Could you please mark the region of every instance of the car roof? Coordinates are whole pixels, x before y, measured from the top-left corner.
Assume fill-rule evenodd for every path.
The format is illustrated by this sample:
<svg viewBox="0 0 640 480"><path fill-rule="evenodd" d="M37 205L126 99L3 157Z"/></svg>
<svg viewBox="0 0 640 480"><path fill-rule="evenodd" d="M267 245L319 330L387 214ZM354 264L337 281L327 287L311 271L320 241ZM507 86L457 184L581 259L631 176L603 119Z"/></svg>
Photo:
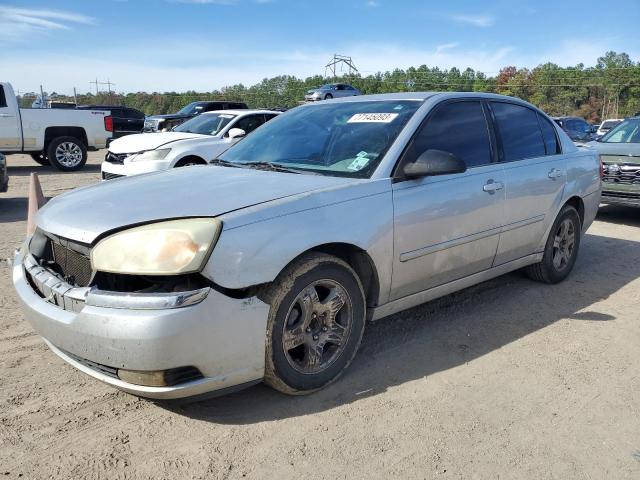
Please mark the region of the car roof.
<svg viewBox="0 0 640 480"><path fill-rule="evenodd" d="M217 114L244 115L253 114L265 113L272 114L279 114L283 112L278 111L262 109L227 109L225 110L217 110L206 112L204 112L200 115Z"/></svg>
<svg viewBox="0 0 640 480"><path fill-rule="evenodd" d="M498 94L479 92L399 92L392 93L352 96L328 100L321 102L306 104L302 106L310 106L324 104L327 102L337 103L344 102L363 102L368 101L395 100L424 101L430 98L436 97L442 100L460 98L474 98L483 99L506 100L524 105L533 106L527 102L518 98Z"/></svg>

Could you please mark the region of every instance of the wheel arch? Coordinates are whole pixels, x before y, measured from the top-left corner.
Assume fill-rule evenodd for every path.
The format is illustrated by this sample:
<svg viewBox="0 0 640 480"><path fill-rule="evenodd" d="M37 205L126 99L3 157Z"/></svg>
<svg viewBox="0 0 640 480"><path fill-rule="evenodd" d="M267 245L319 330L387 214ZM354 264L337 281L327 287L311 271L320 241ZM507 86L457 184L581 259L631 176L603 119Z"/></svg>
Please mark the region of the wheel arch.
<svg viewBox="0 0 640 480"><path fill-rule="evenodd" d="M574 207L577 211L579 215L580 221L582 227L584 225L585 215L585 207L583 199L580 196L574 195L567 200L563 206L570 205Z"/></svg>
<svg viewBox="0 0 640 480"><path fill-rule="evenodd" d="M207 163L203 158L197 155L196 155L190 154L192 155L187 155L183 157L176 161L173 167L181 167L190 162L195 162L199 164L206 165Z"/></svg>
<svg viewBox="0 0 640 480"><path fill-rule="evenodd" d="M44 144L43 151L46 151L51 141L56 138L66 136L73 137L83 142L86 148L88 145L88 141L86 132L84 128L80 127L53 126L51 127L47 127L45 130Z"/></svg>
<svg viewBox="0 0 640 480"><path fill-rule="evenodd" d="M367 307L375 307L378 303L380 288L378 273L375 263L369 254L363 249L353 244L338 242L317 245L302 252L287 264L281 271L283 271L291 265L298 261L301 257L309 253L315 252L324 253L337 257L344 261L356 272L363 287L365 295Z"/></svg>

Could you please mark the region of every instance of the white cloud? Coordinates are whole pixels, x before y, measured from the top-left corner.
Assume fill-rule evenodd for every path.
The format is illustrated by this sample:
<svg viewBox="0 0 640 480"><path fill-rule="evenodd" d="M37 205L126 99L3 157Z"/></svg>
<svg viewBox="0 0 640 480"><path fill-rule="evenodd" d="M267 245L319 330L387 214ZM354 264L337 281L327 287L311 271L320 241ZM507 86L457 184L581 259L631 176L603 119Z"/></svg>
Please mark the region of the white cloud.
<svg viewBox="0 0 640 480"><path fill-rule="evenodd" d="M369 0L366 4L367 7L372 7L372 8L380 6L379 2L375 0Z"/></svg>
<svg viewBox="0 0 640 480"><path fill-rule="evenodd" d="M88 16L70 12L56 10L19 8L10 6L0 6L0 42L5 41L18 40L33 34L42 33L54 30L68 30L73 26L78 24L93 25L94 19Z"/></svg>
<svg viewBox="0 0 640 480"><path fill-rule="evenodd" d="M495 19L489 15L485 15L480 14L476 15L453 15L449 18L459 23L463 23L479 27L490 27L494 25Z"/></svg>

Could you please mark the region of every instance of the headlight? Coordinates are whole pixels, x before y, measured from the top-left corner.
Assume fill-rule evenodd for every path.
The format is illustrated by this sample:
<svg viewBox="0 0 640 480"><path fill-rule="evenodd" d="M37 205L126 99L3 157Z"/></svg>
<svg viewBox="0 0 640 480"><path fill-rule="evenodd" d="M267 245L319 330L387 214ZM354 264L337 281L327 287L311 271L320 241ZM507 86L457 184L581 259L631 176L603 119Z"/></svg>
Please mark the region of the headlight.
<svg viewBox="0 0 640 480"><path fill-rule="evenodd" d="M211 218L194 218L160 222L137 227L114 234L100 241L91 251L91 263L93 270L113 273L147 275L170 275L197 272L201 270L217 240L222 225L219 220Z"/></svg>
<svg viewBox="0 0 640 480"><path fill-rule="evenodd" d="M130 161L141 161L162 160L167 156L171 150L170 148L165 148L167 149L149 150L141 153L132 157Z"/></svg>

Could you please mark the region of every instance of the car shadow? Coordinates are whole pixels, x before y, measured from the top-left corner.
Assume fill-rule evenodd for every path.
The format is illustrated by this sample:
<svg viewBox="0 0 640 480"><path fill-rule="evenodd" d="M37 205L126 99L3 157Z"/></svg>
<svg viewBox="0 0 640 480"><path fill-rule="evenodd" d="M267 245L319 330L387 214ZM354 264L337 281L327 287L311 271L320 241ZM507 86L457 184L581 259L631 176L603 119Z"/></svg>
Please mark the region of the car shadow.
<svg viewBox="0 0 640 480"><path fill-rule="evenodd" d="M583 240L579 257L571 276L557 286L536 283L517 271L367 325L361 348L352 365L339 380L327 388L309 396L292 397L281 394L263 385L258 385L236 393L195 403L161 402L161 406L179 414L205 421L227 424L247 424L289 417L301 416L330 409L387 391L395 386L425 378L435 373L458 367L559 321L599 322L616 320L615 314L598 311L594 306L640 276L640 262L628 262L629 258L640 258L640 242L587 234Z"/></svg>
<svg viewBox="0 0 640 480"><path fill-rule="evenodd" d="M80 170L73 172L63 172L51 166L43 166L35 163L32 165L26 165L10 166L10 160L7 169L10 178L13 176L28 176L32 173L36 173L40 176L55 175L70 173L70 174L87 173L96 173L101 171L101 164L85 164Z"/></svg>
<svg viewBox="0 0 640 480"><path fill-rule="evenodd" d="M640 227L640 207L632 207L613 205L601 205L598 211L597 220L612 223L629 226Z"/></svg>

